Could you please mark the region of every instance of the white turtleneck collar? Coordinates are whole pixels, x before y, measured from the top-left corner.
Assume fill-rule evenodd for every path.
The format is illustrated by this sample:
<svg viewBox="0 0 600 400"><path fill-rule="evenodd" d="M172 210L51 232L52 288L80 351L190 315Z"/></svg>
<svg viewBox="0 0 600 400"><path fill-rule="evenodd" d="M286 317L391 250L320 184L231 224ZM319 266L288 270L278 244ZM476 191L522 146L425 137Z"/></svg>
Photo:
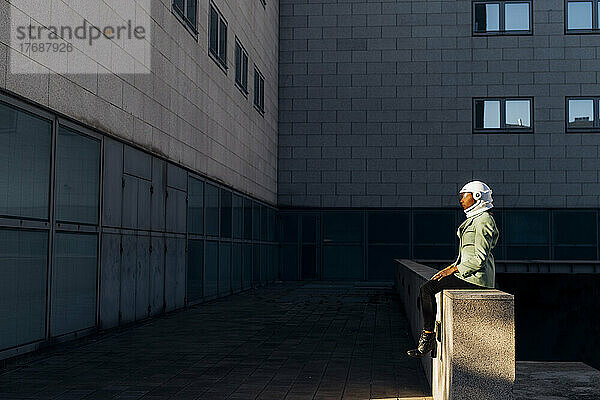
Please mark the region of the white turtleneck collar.
<svg viewBox="0 0 600 400"><path fill-rule="evenodd" d="M492 201L490 201L484 202L484 201L480 199L480 200L476 201L472 206L464 210L465 213L467 218L473 217L480 214L481 213L492 208L493 206Z"/></svg>

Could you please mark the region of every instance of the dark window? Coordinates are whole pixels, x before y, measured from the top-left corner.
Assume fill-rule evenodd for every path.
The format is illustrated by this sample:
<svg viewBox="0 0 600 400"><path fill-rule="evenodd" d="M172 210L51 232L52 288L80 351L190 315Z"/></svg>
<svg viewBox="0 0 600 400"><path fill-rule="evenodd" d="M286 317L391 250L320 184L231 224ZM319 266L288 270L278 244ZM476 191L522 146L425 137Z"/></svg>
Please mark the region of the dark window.
<svg viewBox="0 0 600 400"><path fill-rule="evenodd" d="M285 213L281 215L281 234L282 242L287 243L296 243L298 239L298 214L293 214Z"/></svg>
<svg viewBox="0 0 600 400"><path fill-rule="evenodd" d="M246 51L236 38L235 49L235 54L236 82L241 89L246 95L248 92L248 56Z"/></svg>
<svg viewBox="0 0 600 400"><path fill-rule="evenodd" d="M335 211L331 212L323 212L323 242L342 242L351 243L362 242L363 238L363 215L359 212L340 212Z"/></svg>
<svg viewBox="0 0 600 400"><path fill-rule="evenodd" d="M522 34L531 33L532 18L531 13L532 8L531 1L492 1L486 2L480 1L473 3L473 32L476 34Z"/></svg>
<svg viewBox="0 0 600 400"><path fill-rule="evenodd" d="M213 57L225 69L227 69L227 23L215 6L211 2L210 6L209 33L209 52Z"/></svg>
<svg viewBox="0 0 600 400"><path fill-rule="evenodd" d="M409 235L410 229L408 212L383 212L376 211L368 213L368 239L369 243L409 243Z"/></svg>
<svg viewBox="0 0 600 400"><path fill-rule="evenodd" d="M582 32L587 32L598 31L599 26L598 21L598 12L600 4L597 0L591 1L566 1L566 22L567 32L577 33Z"/></svg>
<svg viewBox="0 0 600 400"><path fill-rule="evenodd" d="M195 33L197 33L197 0L173 0L173 12L180 17L185 24Z"/></svg>
<svg viewBox="0 0 600 400"><path fill-rule="evenodd" d="M204 285L204 297L210 297L218 294L218 284L219 242L215 241L206 241L205 248L205 265L204 278L205 276Z"/></svg>
<svg viewBox="0 0 600 400"><path fill-rule="evenodd" d="M260 216L261 208L259 203L253 202L252 203L252 239L255 240L259 240L261 239L260 234Z"/></svg>
<svg viewBox="0 0 600 400"><path fill-rule="evenodd" d="M364 279L363 246L357 245L323 245L323 280L352 280L356 281Z"/></svg>
<svg viewBox="0 0 600 400"><path fill-rule="evenodd" d="M188 301L192 301L200 299L203 297L203 281L204 259L204 240L188 240L188 251L186 296Z"/></svg>
<svg viewBox="0 0 600 400"><path fill-rule="evenodd" d="M275 233L276 229L276 213L275 209L270 209L270 208L267 210L268 214L268 221L267 236L267 240L272 242L277 240L276 237Z"/></svg>
<svg viewBox="0 0 600 400"><path fill-rule="evenodd" d="M190 177L189 184L188 207L188 233L201 234L204 232L203 204L204 200L204 183L201 181Z"/></svg>
<svg viewBox="0 0 600 400"><path fill-rule="evenodd" d="M0 302L2 306L2 329L0 329L0 350L39 340L44 338L46 325L46 289L48 242L48 232L40 231L10 230L1 228L0 233Z"/></svg>
<svg viewBox="0 0 600 400"><path fill-rule="evenodd" d="M260 220L261 218L260 227L260 240L265 241L269 240L268 239L268 233L267 235L268 225L269 221L268 208L263 205L260 206L261 213Z"/></svg>
<svg viewBox="0 0 600 400"><path fill-rule="evenodd" d="M244 230L243 228L244 235L244 239L248 240L252 239L252 202L249 198L244 198L244 213L243 211L244 219Z"/></svg>
<svg viewBox="0 0 600 400"><path fill-rule="evenodd" d="M578 211L580 210L558 211L553 212L552 234L554 259L585 260L595 260L597 257L597 251L596 247L597 239L597 218L596 211L592 210Z"/></svg>
<svg viewBox="0 0 600 400"><path fill-rule="evenodd" d="M51 122L0 104L0 215L29 218L48 219L52 130Z"/></svg>
<svg viewBox="0 0 600 400"><path fill-rule="evenodd" d="M219 295L226 295L231 293L231 288L232 284L231 279L231 243L221 242L219 250L219 264L218 279Z"/></svg>
<svg viewBox="0 0 600 400"><path fill-rule="evenodd" d="M100 173L100 140L82 135L68 128L60 127L58 131L57 143L56 188L56 219L65 222L97 224L99 211Z"/></svg>
<svg viewBox="0 0 600 400"><path fill-rule="evenodd" d="M264 78L256 66L255 65L254 72L254 103L255 105L261 113L264 113Z"/></svg>
<svg viewBox="0 0 600 400"><path fill-rule="evenodd" d="M214 54L218 54L218 29L219 19L217 11L211 6L210 9L209 32L209 48L210 52Z"/></svg>
<svg viewBox="0 0 600 400"><path fill-rule="evenodd" d="M231 283L232 291L237 292L242 289L242 243L232 243L231 264Z"/></svg>
<svg viewBox="0 0 600 400"><path fill-rule="evenodd" d="M549 259L549 254L550 233L549 224L549 215L547 211L535 210L519 211L521 210L507 210L504 215L505 227L501 232L506 245L506 258L514 260L541 259Z"/></svg>
<svg viewBox="0 0 600 400"><path fill-rule="evenodd" d="M591 97L587 98L567 98L567 131L585 131L600 130L600 119L598 116L600 97Z"/></svg>
<svg viewBox="0 0 600 400"><path fill-rule="evenodd" d="M316 241L317 219L317 215L302 215L302 243L315 243Z"/></svg>
<svg viewBox="0 0 600 400"><path fill-rule="evenodd" d="M456 244L457 240L455 218L455 213L452 211L446 211L432 210L430 211L417 211L413 212L413 254L414 259L431 260L448 260L456 258L458 252Z"/></svg>
<svg viewBox="0 0 600 400"><path fill-rule="evenodd" d="M293 245L284 245L286 244L280 246L281 260L279 267L280 275L280 279L285 280L299 280L298 271L298 248L295 244Z"/></svg>
<svg viewBox="0 0 600 400"><path fill-rule="evenodd" d="M233 221L233 237L237 239L242 238L243 234L243 197L234 194L232 202L233 216L232 215Z"/></svg>
<svg viewBox="0 0 600 400"><path fill-rule="evenodd" d="M303 280L313 280L318 278L317 269L317 263L316 259L317 255L316 245L302 245L301 262L301 276Z"/></svg>
<svg viewBox="0 0 600 400"><path fill-rule="evenodd" d="M213 236L219 236L219 188L213 185L207 183L205 186L205 206L206 212L205 216L206 220L206 234Z"/></svg>
<svg viewBox="0 0 600 400"><path fill-rule="evenodd" d="M97 269L97 235L70 233L56 233L54 247L54 264L52 270L52 281L51 328L52 336L56 336L95 326L96 319L96 291Z"/></svg>
<svg viewBox="0 0 600 400"><path fill-rule="evenodd" d="M491 98L489 99L474 99L474 113L473 117L474 123L474 131L479 132L532 132L533 121L532 114L532 98Z"/></svg>
<svg viewBox="0 0 600 400"><path fill-rule="evenodd" d="M220 223L221 227L221 237L226 238L231 238L232 228L232 193L224 189L221 189L221 196L220 200L221 204L221 219Z"/></svg>
<svg viewBox="0 0 600 400"><path fill-rule="evenodd" d="M252 285L256 285L260 284L261 277L260 264L260 245L256 243L252 245Z"/></svg>
<svg viewBox="0 0 600 400"><path fill-rule="evenodd" d="M252 281L252 257L253 259L252 245L249 243L243 243L242 254L243 263L242 276L242 288L247 289L251 287Z"/></svg>

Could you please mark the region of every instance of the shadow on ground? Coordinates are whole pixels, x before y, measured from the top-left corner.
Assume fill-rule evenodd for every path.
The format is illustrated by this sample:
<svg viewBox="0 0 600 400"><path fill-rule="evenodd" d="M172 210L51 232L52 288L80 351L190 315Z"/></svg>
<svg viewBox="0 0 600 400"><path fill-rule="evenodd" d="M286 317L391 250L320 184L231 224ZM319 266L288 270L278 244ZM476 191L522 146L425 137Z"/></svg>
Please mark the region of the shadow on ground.
<svg viewBox="0 0 600 400"><path fill-rule="evenodd" d="M127 329L94 336L79 342L63 345L19 359L0 371L0 399L200 399L205 400L244 399L295 400L318 399L418 399L431 395L419 362L406 356L406 349L414 347L415 343L408 333L408 324L399 303L390 290L329 283L280 283L217 300L157 318Z"/></svg>

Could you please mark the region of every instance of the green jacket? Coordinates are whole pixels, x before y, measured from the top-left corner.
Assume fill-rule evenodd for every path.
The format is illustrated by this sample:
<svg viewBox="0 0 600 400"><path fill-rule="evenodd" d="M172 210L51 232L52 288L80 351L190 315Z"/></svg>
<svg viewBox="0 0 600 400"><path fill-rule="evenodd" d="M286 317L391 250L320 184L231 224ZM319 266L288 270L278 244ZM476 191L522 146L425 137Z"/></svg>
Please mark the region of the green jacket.
<svg viewBox="0 0 600 400"><path fill-rule="evenodd" d="M495 288L495 265L492 250L496 245L499 235L494 218L486 211L467 219L458 227L457 234L460 240L459 249L459 254L456 261L451 266L457 265L458 269L454 274L457 277L471 283L481 286L491 288Z"/></svg>

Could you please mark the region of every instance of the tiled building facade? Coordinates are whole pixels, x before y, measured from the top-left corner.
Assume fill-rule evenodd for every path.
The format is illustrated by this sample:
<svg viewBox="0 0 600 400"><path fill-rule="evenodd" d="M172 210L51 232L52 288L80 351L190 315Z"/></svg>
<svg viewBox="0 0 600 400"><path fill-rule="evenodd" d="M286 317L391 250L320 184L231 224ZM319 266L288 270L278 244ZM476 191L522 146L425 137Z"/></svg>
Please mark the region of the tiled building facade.
<svg viewBox="0 0 600 400"><path fill-rule="evenodd" d="M464 183L476 179L486 182L494 191L495 216L502 232L496 259L598 259L599 152L598 108L600 43L597 2L545 1L409 1L281 1L280 6L280 100L278 205L297 226L305 220L311 233L315 224L318 240L303 240L301 227L282 247L295 262L288 271L290 276L344 277L349 270L353 279L390 279L394 257L453 261L456 253L456 227L464 217L456 195Z"/></svg>

